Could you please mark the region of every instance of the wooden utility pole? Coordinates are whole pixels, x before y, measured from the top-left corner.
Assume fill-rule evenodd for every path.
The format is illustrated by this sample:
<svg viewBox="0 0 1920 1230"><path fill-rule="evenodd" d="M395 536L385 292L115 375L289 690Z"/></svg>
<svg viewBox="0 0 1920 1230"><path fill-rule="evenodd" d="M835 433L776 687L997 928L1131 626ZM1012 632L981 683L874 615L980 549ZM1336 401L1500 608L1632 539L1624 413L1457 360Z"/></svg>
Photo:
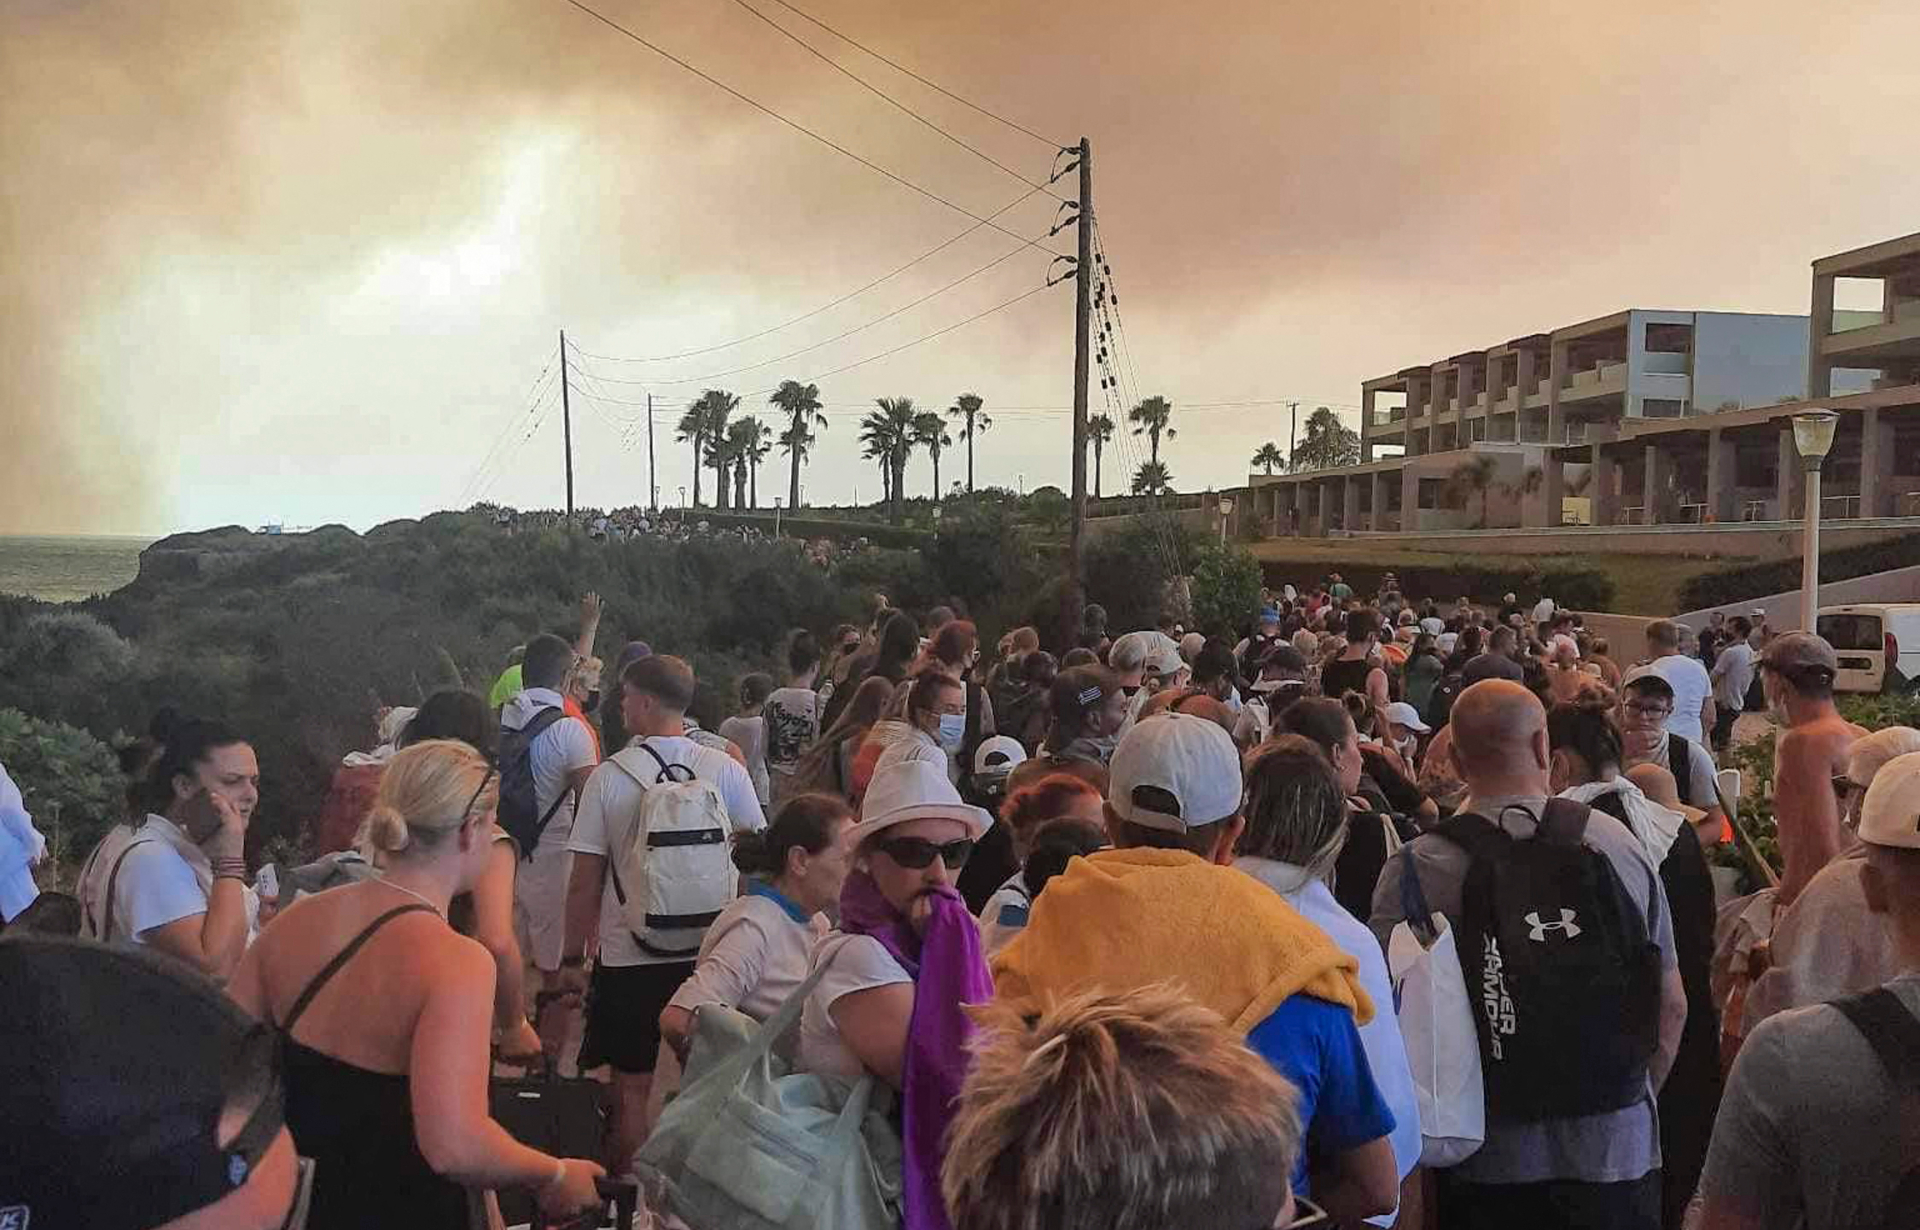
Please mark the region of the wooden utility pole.
<svg viewBox="0 0 1920 1230"><path fill-rule="evenodd" d="M655 459L653 409L653 396L650 392L647 396L647 428L649 475L649 510L657 513L658 508L657 494L658 490L655 475Z"/></svg>
<svg viewBox="0 0 1920 1230"><path fill-rule="evenodd" d="M1069 571L1073 582L1076 613L1084 598L1083 545L1087 512L1087 465L1089 378L1093 264L1092 249L1093 206L1090 143L1084 136L1078 147L1079 190L1077 224L1078 240L1076 274L1075 358L1074 377L1071 482L1071 521Z"/></svg>
<svg viewBox="0 0 1920 1230"><path fill-rule="evenodd" d="M572 519L574 512L574 485L573 458L571 445L570 388L564 328L560 332L560 357L562 366L563 430L565 458L566 512L568 520Z"/></svg>

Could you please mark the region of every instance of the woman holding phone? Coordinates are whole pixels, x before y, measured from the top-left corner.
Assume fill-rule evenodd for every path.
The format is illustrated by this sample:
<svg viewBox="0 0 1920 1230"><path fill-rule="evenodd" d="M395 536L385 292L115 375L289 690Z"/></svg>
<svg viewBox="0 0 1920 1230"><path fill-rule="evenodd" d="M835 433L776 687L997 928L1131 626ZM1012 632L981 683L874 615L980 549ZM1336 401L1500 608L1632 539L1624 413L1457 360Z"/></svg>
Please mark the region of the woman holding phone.
<svg viewBox="0 0 1920 1230"><path fill-rule="evenodd" d="M156 732L162 746L141 787L139 801L148 814L107 874L101 936L108 941L132 940L189 963L220 982L231 976L256 929L259 903L245 876L244 843L248 824L259 797L259 769L253 748L238 734L215 722L180 718Z"/></svg>

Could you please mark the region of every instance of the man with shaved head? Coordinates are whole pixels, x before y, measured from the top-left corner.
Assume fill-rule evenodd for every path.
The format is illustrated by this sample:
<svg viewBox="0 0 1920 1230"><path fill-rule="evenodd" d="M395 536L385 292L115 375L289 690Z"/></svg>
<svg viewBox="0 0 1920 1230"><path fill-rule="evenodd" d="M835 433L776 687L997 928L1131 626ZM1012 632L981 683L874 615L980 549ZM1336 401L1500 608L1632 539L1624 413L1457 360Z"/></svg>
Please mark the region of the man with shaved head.
<svg viewBox="0 0 1920 1230"><path fill-rule="evenodd" d="M1642 1079L1635 1068L1621 1107L1565 1116L1503 1103L1502 1085L1489 1077L1485 1144L1471 1158L1441 1175L1440 1230L1471 1226L1608 1227L1612 1230L1656 1230L1661 1224L1661 1177L1655 1094L1672 1065L1685 1019L1686 997L1677 970L1670 913L1654 860L1624 825L1603 813L1589 810L1578 841L1611 868L1658 955L1657 1036ZM1516 849L1534 839L1550 793L1546 713L1539 700L1522 685L1504 680L1485 680L1464 690L1451 710L1452 759L1468 790L1458 814L1482 817L1515 841L1475 845L1481 858L1517 858ZM1403 880L1410 870L1427 909L1443 914L1456 932L1463 931L1469 871L1475 858L1457 838L1466 831L1453 823L1417 838L1385 866L1374 896L1370 924L1384 947L1396 925L1405 919ZM1560 918L1538 918L1527 954L1505 953L1548 962L1580 933L1562 910ZM1574 1081L1583 1060L1580 1039L1569 1037L1564 1062L1541 1074L1541 1081ZM1516 983L1511 1003L1501 991L1502 1006L1525 1037L1530 1005ZM1491 949L1490 969L1497 971L1500 951ZM1469 974L1470 998L1481 991Z"/></svg>

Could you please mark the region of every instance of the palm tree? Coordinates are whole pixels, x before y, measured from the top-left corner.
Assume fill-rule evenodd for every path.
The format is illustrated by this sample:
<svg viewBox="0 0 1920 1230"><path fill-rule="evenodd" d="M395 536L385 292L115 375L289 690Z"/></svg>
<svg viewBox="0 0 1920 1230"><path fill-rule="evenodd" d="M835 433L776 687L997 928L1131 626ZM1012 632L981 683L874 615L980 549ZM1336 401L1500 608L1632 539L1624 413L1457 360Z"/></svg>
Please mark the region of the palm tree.
<svg viewBox="0 0 1920 1230"><path fill-rule="evenodd" d="M678 442L691 444L694 457L692 495L693 507L701 506L701 472L703 467L708 424L704 396L689 404L678 422L676 438Z"/></svg>
<svg viewBox="0 0 1920 1230"><path fill-rule="evenodd" d="M914 423L916 412L911 398L876 398L877 411L869 412L863 421L861 438L868 446L868 455L883 458L887 468L887 487L892 519L899 522L903 514L902 510L905 465L915 444Z"/></svg>
<svg viewBox="0 0 1920 1230"><path fill-rule="evenodd" d="M1169 424L1173 406L1162 396L1157 395L1144 400L1128 412L1128 421L1134 425L1133 435L1148 435L1150 442L1150 461L1157 463L1159 443L1162 437L1173 438L1178 434Z"/></svg>
<svg viewBox="0 0 1920 1230"><path fill-rule="evenodd" d="M782 447L792 458L790 481L789 506L794 509L800 508L800 470L814 440L814 430L827 428L828 423L823 413L817 385L785 380L769 398L769 402L789 418L789 427L779 436Z"/></svg>
<svg viewBox="0 0 1920 1230"><path fill-rule="evenodd" d="M1265 475L1272 476L1277 469L1284 471L1287 465L1287 459L1274 442L1270 441L1261 446L1250 459L1250 465L1263 468Z"/></svg>
<svg viewBox="0 0 1920 1230"><path fill-rule="evenodd" d="M1132 479L1132 492L1137 495L1144 494L1150 495L1164 493L1171 488L1172 476L1165 464L1157 460L1150 460L1141 464Z"/></svg>
<svg viewBox="0 0 1920 1230"><path fill-rule="evenodd" d="M938 502L941 493L940 474L940 459L943 449L953 444L953 439L947 432L945 423L938 413L930 411L917 413L913 421L913 439L915 444L926 449L931 459L933 472L933 497Z"/></svg>
<svg viewBox="0 0 1920 1230"><path fill-rule="evenodd" d="M992 421L990 417L982 412L983 399L975 393L963 393L945 413L963 423L959 438L967 442L967 458L968 464L966 489L970 494L974 489L973 443L976 436L990 428Z"/></svg>
<svg viewBox="0 0 1920 1230"><path fill-rule="evenodd" d="M1497 483L1498 466L1494 458L1485 454L1461 462L1454 469L1446 481L1452 492L1460 496L1463 502L1477 496L1480 502L1480 516L1478 528L1486 528L1489 516L1488 501L1490 491Z"/></svg>
<svg viewBox="0 0 1920 1230"><path fill-rule="evenodd" d="M1094 497L1100 499L1103 450L1105 445L1111 441L1116 430L1116 425L1110 416L1103 413L1091 417L1088 422L1087 436L1094 452L1095 469L1094 482Z"/></svg>
<svg viewBox="0 0 1920 1230"><path fill-rule="evenodd" d="M715 508L725 510L728 505L728 473L734 460L727 446L728 421L739 402L738 396L724 390L708 388L694 404L704 422L702 437L704 442L706 463L714 468L716 477Z"/></svg>
<svg viewBox="0 0 1920 1230"><path fill-rule="evenodd" d="M774 429L764 423L757 414L748 414L740 421L747 425L747 430L741 433L741 457L747 461L747 500L752 510L760 508L760 464L774 449Z"/></svg>

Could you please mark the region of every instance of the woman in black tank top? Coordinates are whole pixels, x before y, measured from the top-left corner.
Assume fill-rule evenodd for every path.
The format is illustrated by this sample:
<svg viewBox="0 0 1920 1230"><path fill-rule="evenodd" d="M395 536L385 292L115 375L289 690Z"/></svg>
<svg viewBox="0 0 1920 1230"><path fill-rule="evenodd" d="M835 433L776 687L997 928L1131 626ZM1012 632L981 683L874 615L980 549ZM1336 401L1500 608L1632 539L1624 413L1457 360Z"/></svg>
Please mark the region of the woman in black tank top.
<svg viewBox="0 0 1920 1230"><path fill-rule="evenodd" d="M497 784L487 760L462 742L428 741L406 748L389 761L369 822L371 842L383 853L386 876L308 897L290 906L246 953L230 989L237 1002L281 1033L287 1074L287 1125L299 1153L316 1163L308 1227L318 1230L465 1230L479 1193L490 1188L532 1188L545 1215L558 1220L598 1205L599 1165L579 1159L562 1161L515 1142L487 1113L488 1040L494 962L483 947L454 933L444 919L450 901L485 872Z"/></svg>

